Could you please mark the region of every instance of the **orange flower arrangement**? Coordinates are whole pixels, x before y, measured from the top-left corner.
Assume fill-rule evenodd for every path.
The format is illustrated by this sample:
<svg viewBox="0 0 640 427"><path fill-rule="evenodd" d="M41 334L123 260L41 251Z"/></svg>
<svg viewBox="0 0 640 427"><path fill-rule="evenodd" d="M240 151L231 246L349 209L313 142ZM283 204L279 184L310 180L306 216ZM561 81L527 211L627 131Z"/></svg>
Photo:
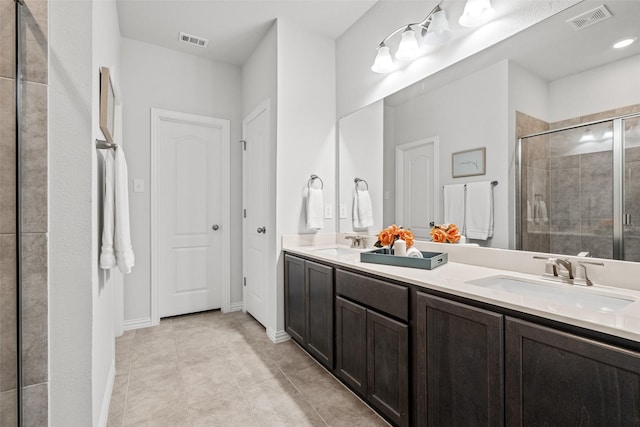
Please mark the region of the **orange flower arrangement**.
<svg viewBox="0 0 640 427"><path fill-rule="evenodd" d="M433 241L439 243L455 243L459 241L461 237L458 229L455 224L443 224L441 225L435 225L432 229L430 233Z"/></svg>
<svg viewBox="0 0 640 427"><path fill-rule="evenodd" d="M389 249L392 249L394 244L396 240L400 239L405 241L407 248L411 247L414 242L414 235L410 230L399 227L394 224L382 230L378 235L378 240L375 244L376 248L377 247L389 246Z"/></svg>

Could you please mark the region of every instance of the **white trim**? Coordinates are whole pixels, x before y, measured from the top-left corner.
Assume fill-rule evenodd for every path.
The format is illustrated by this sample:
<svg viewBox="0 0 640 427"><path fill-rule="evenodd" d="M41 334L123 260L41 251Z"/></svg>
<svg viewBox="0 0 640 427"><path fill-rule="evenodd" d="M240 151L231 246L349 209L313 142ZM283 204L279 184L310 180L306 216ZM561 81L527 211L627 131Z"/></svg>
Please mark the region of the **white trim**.
<svg viewBox="0 0 640 427"><path fill-rule="evenodd" d="M267 335L270 340L275 343L279 343L287 341L291 339L290 335L283 330L277 331L273 330L271 327L267 327L266 330Z"/></svg>
<svg viewBox="0 0 640 427"><path fill-rule="evenodd" d="M397 224L402 224L404 216L403 207L404 209L404 194L401 190L403 185L404 171L404 155L407 150L424 145L433 144L433 154L434 158L433 179L434 211L434 216L433 220L438 224L440 198L439 187L439 137L435 136L396 146L396 201L395 205L396 209L395 215Z"/></svg>
<svg viewBox="0 0 640 427"><path fill-rule="evenodd" d="M157 247L158 219L157 215L159 198L157 188L157 184L160 171L158 169L158 148L157 139L158 135L157 126L160 121L168 121L217 127L221 130L223 143L221 149L222 158L221 167L221 174L222 178L221 189L222 196L221 205L227 208L221 211L221 224L227 225L220 228L222 235L222 247L229 247L230 243L230 133L230 120L160 109L151 108L151 169L150 173L151 221L151 321L152 325L160 324L158 277L159 256ZM230 260L228 251L220 251L222 267L220 274L222 280L221 299L221 311L230 312Z"/></svg>
<svg viewBox="0 0 640 427"><path fill-rule="evenodd" d="M239 302L230 303L229 312L241 311L243 308L243 302L241 301Z"/></svg>
<svg viewBox="0 0 640 427"><path fill-rule="evenodd" d="M132 319L124 321L123 329L124 331L137 329L155 326L152 322L151 317L146 317L144 318Z"/></svg>
<svg viewBox="0 0 640 427"><path fill-rule="evenodd" d="M103 398L99 420L98 426L105 427L107 426L109 411L115 378L116 371L115 364L115 358L114 358L108 375L107 382Z"/></svg>

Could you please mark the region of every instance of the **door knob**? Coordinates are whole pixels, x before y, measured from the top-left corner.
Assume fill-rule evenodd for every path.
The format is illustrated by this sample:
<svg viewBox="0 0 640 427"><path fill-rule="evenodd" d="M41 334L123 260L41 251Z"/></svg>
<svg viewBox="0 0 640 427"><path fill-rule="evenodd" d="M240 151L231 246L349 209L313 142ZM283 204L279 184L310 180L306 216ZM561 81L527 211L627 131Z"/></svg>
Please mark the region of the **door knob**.
<svg viewBox="0 0 640 427"><path fill-rule="evenodd" d="M215 231L219 229L219 225L217 224L215 224L212 226L212 231L213 229Z"/></svg>
<svg viewBox="0 0 640 427"><path fill-rule="evenodd" d="M257 230L258 233L264 233L262 234L266 233L266 227L259 227Z"/></svg>

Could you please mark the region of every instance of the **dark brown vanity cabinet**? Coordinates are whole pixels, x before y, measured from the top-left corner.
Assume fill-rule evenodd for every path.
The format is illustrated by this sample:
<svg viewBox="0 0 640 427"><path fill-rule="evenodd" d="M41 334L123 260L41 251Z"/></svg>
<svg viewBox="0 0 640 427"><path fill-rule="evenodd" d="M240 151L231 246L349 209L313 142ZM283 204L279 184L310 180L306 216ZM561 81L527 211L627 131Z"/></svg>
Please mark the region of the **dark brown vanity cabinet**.
<svg viewBox="0 0 640 427"><path fill-rule="evenodd" d="M416 310L415 323L416 327L415 364L415 426L504 426L503 396L503 315L420 292L416 292Z"/></svg>
<svg viewBox="0 0 640 427"><path fill-rule="evenodd" d="M640 426L640 353L634 352L513 318L506 318L506 423L510 426Z"/></svg>
<svg viewBox="0 0 640 427"><path fill-rule="evenodd" d="M333 370L334 364L334 338L333 334L334 304L334 267L306 260L286 254L285 259L285 328L288 333L311 354L328 368Z"/></svg>
<svg viewBox="0 0 640 427"><path fill-rule="evenodd" d="M389 418L395 424L401 426L409 425L409 338L408 317L408 288L379 280L336 269L336 363L336 374L357 391L374 407Z"/></svg>

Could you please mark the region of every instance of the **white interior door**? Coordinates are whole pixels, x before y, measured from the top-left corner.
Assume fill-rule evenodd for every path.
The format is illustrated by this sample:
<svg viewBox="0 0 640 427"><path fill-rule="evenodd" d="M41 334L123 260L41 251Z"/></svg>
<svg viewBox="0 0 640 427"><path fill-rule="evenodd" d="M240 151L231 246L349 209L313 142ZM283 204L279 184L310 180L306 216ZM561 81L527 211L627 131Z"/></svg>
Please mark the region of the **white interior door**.
<svg viewBox="0 0 640 427"><path fill-rule="evenodd" d="M226 248L222 231L229 225L224 222L224 185L228 185L223 174L225 157L224 149L229 143L229 121L181 113L163 112L154 122L157 163L156 181L157 213L157 264L156 268L159 291L159 316L164 317L213 309L221 307L221 292L229 277L222 273L225 269L219 249Z"/></svg>
<svg viewBox="0 0 640 427"><path fill-rule="evenodd" d="M268 174L270 131L270 113L268 101L243 120L243 128L244 152L243 159L243 202L244 208L243 257L243 273L244 277L243 298L243 306L245 311L249 313L261 323L266 326L267 307L268 253L269 234L274 232L267 227L269 217L268 210L269 178Z"/></svg>
<svg viewBox="0 0 640 427"><path fill-rule="evenodd" d="M411 230L416 238L427 238L431 228L429 224L436 221L437 205L437 179L438 175L437 166L437 138L431 138L397 146L396 152L397 167L396 188L396 223Z"/></svg>

